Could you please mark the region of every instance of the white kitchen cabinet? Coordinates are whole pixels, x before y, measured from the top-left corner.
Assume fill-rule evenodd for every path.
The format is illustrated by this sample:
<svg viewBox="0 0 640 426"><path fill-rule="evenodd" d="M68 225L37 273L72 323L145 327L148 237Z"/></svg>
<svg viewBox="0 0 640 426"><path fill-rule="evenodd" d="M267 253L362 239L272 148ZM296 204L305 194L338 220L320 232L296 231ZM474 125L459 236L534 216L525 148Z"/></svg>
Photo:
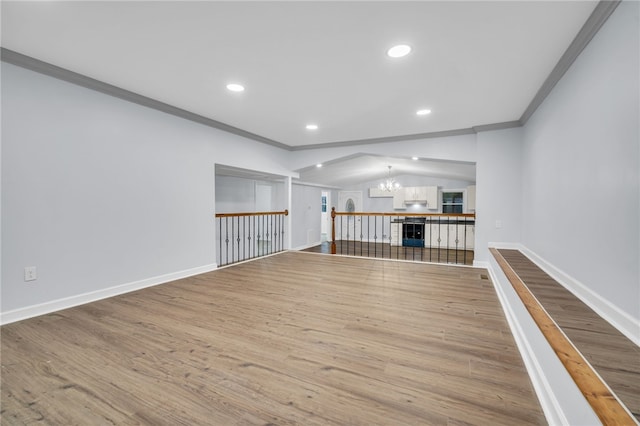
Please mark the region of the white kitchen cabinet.
<svg viewBox="0 0 640 426"><path fill-rule="evenodd" d="M390 198L394 196L394 193L386 190L375 187L371 187L373 188L369 188L369 198Z"/></svg>
<svg viewBox="0 0 640 426"><path fill-rule="evenodd" d="M474 250L475 230L475 226L470 224L462 223L449 225L449 249L468 250Z"/></svg>
<svg viewBox="0 0 640 426"><path fill-rule="evenodd" d="M461 249L463 244L462 238L464 234L459 231L463 231L464 227L456 224L447 224L448 231L447 229L448 247L450 249Z"/></svg>
<svg viewBox="0 0 640 426"><path fill-rule="evenodd" d="M438 206L438 186L422 186L420 187L408 187L404 188L405 192L405 204L426 204L428 209L437 210Z"/></svg>
<svg viewBox="0 0 640 426"><path fill-rule="evenodd" d="M425 238L425 246L429 247L440 248L446 248L447 244L447 231L446 224L440 224L436 222L432 223L427 223L425 233L429 235L429 238Z"/></svg>
<svg viewBox="0 0 640 426"><path fill-rule="evenodd" d="M436 186L427 186L429 187L425 187L425 191L427 204L427 208L431 210L437 210L438 208L438 187Z"/></svg>
<svg viewBox="0 0 640 426"><path fill-rule="evenodd" d="M472 185L467 187L466 194L466 206L467 212L475 212L476 208L476 185Z"/></svg>
<svg viewBox="0 0 640 426"><path fill-rule="evenodd" d="M401 246L402 244L402 223L393 223L392 221L391 226L390 236L391 240L391 246Z"/></svg>
<svg viewBox="0 0 640 426"><path fill-rule="evenodd" d="M426 187L404 187L405 193L405 203L418 203L426 201L427 195Z"/></svg>
<svg viewBox="0 0 640 426"><path fill-rule="evenodd" d="M405 200L405 192L403 188L396 190L393 195L393 209L406 209Z"/></svg>
<svg viewBox="0 0 640 426"><path fill-rule="evenodd" d="M425 247L439 248L443 249L474 250L475 228L474 224L460 223L451 223L447 220L439 224L437 220L432 223L426 223L425 228Z"/></svg>
<svg viewBox="0 0 640 426"><path fill-rule="evenodd" d="M475 225L467 224L466 227L466 250L474 250L475 238Z"/></svg>

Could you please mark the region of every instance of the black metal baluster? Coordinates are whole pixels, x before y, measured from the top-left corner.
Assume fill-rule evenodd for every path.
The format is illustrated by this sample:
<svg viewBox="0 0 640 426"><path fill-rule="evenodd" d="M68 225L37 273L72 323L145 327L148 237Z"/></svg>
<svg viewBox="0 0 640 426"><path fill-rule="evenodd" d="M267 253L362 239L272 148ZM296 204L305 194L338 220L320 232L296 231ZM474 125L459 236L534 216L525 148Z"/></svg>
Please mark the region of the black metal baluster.
<svg viewBox="0 0 640 426"><path fill-rule="evenodd" d="M231 263L234 263L238 261L235 257L236 253L235 252L235 241L236 237L235 222L236 217L232 215L231 220L231 232L230 236L231 242Z"/></svg>
<svg viewBox="0 0 640 426"><path fill-rule="evenodd" d="M247 216L243 216L242 221L243 225L242 240L242 246L243 259L247 259L246 246L245 240L246 232L246 224Z"/></svg>
<svg viewBox="0 0 640 426"><path fill-rule="evenodd" d="M280 227L280 244L281 250L284 250L284 236L285 230L284 232L285 226L285 219L286 219L285 215L281 215L280 218L281 222Z"/></svg>
<svg viewBox="0 0 640 426"><path fill-rule="evenodd" d="M467 264L467 239L467 220L465 217L464 222L464 240L463 249L464 257L463 264Z"/></svg>
<svg viewBox="0 0 640 426"><path fill-rule="evenodd" d="M448 245L450 240L450 220L451 222L450 216L447 216L447 246L446 263L449 264L449 262L450 250Z"/></svg>
<svg viewBox="0 0 640 426"><path fill-rule="evenodd" d="M460 242L459 227L459 223L458 219L460 218L456 218L456 259L455 263L458 264L458 246Z"/></svg>
<svg viewBox="0 0 640 426"><path fill-rule="evenodd" d="M380 215L381 229L381 242L380 246L381 250L381 258L385 259L385 239L387 236L385 232L385 217L382 215ZM377 216L378 215L374 216L377 217Z"/></svg>
<svg viewBox="0 0 640 426"><path fill-rule="evenodd" d="M241 261L242 260L241 255L241 233L240 216L236 216L237 233L235 238L237 245L237 261Z"/></svg>
<svg viewBox="0 0 640 426"><path fill-rule="evenodd" d="M402 239L402 225L400 222L400 216L396 216L398 231L397 236L398 234L398 240L396 243L396 257L397 261L399 259L400 251L400 246Z"/></svg>
<svg viewBox="0 0 640 426"><path fill-rule="evenodd" d="M438 257L437 262L440 263L441 261L441 247L442 227L441 225L442 221L442 216L438 216L438 236L437 243L438 241L437 254Z"/></svg>
<svg viewBox="0 0 640 426"><path fill-rule="evenodd" d="M247 218L247 231L245 237L246 237L247 253L247 258L250 259L252 258L251 252L252 234L252 221L253 215L248 217Z"/></svg>
<svg viewBox="0 0 640 426"><path fill-rule="evenodd" d="M343 238L342 234L343 228L343 217L341 214L340 219L340 254L343 254Z"/></svg>
<svg viewBox="0 0 640 426"><path fill-rule="evenodd" d="M429 237L429 261L432 261L432 257L433 239L433 222L431 218L429 221L429 230L430 228Z"/></svg>
<svg viewBox="0 0 640 426"><path fill-rule="evenodd" d="M374 219L373 234L374 232L373 239L374 254L373 257L377 259L378 245L378 240L377 242L378 236L378 216L374 214Z"/></svg>
<svg viewBox="0 0 640 426"><path fill-rule="evenodd" d="M276 216L272 214L271 216L270 214L271 228L271 235L272 241L270 245L272 253L276 253L277 252L276 241L277 234L276 229Z"/></svg>

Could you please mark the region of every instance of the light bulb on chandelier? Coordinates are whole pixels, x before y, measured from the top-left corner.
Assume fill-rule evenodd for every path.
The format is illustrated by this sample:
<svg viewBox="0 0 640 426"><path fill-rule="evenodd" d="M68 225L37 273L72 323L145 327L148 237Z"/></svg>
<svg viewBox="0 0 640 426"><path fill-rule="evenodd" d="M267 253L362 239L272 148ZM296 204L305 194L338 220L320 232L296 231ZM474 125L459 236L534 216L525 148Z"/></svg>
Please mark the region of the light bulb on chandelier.
<svg viewBox="0 0 640 426"><path fill-rule="evenodd" d="M394 191L400 188L400 184L397 182L391 176L391 170L392 166L388 165L388 175L387 179L379 184L379 189L382 190L390 192Z"/></svg>

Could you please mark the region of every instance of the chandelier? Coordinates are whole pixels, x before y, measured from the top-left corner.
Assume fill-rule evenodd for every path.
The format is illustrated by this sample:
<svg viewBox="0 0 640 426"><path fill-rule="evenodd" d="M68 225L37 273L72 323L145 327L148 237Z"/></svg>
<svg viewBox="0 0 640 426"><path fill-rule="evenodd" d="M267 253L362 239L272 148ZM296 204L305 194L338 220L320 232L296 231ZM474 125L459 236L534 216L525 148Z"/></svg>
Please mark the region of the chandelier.
<svg viewBox="0 0 640 426"><path fill-rule="evenodd" d="M388 165L388 175L387 179L379 184L379 189L382 190L390 192L394 191L400 188L400 184L397 182L391 176L391 170L392 166Z"/></svg>

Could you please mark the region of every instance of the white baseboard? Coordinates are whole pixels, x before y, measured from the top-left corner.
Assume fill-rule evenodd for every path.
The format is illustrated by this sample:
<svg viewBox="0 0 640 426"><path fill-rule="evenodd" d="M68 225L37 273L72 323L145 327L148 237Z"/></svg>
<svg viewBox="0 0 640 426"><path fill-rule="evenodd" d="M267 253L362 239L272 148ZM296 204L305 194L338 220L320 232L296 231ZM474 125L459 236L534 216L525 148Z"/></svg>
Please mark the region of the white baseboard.
<svg viewBox="0 0 640 426"><path fill-rule="evenodd" d="M523 250L523 248L522 244L518 243L508 242L489 242L488 245L489 248L504 249L508 249Z"/></svg>
<svg viewBox="0 0 640 426"><path fill-rule="evenodd" d="M616 306L580 282L545 260L529 249L523 246L520 250L533 262L550 276L611 324L615 328L640 347L640 326L638 320Z"/></svg>
<svg viewBox="0 0 640 426"><path fill-rule="evenodd" d="M216 264L210 264L199 267L158 276L129 283L119 285L99 290L50 301L39 304L0 313L0 324L6 324L38 316L84 304L126 293L196 275L212 271L218 268Z"/></svg>
<svg viewBox="0 0 640 426"><path fill-rule="evenodd" d="M542 368L536 357L535 353L532 349L514 311L512 306L508 301L503 288L490 262L487 262L489 265L487 269L495 288L499 300L501 304L511 331L524 363L546 418L549 424L567 424L566 419L561 410L557 408L559 404L546 379Z"/></svg>
<svg viewBox="0 0 640 426"><path fill-rule="evenodd" d="M473 263L473 267L480 268L489 269L490 267L490 266L489 262L485 261L480 261L474 260Z"/></svg>
<svg viewBox="0 0 640 426"><path fill-rule="evenodd" d="M513 288L493 257L489 261L488 271L501 304L505 313L506 318L547 421L549 425L594 424L599 424L595 414L550 346L518 297L512 294L511 301L506 292L514 293Z"/></svg>
<svg viewBox="0 0 640 426"><path fill-rule="evenodd" d="M295 251L299 251L303 250L320 245L323 242L319 241L317 242L312 243L304 245L302 245L291 249L289 250Z"/></svg>
<svg viewBox="0 0 640 426"><path fill-rule="evenodd" d="M519 250L528 257L531 261L597 313L599 315L638 346L640 346L640 326L637 319L633 317L590 289L584 284L570 276L523 245L519 243L510 243L490 242L487 246L502 249L514 249Z"/></svg>

